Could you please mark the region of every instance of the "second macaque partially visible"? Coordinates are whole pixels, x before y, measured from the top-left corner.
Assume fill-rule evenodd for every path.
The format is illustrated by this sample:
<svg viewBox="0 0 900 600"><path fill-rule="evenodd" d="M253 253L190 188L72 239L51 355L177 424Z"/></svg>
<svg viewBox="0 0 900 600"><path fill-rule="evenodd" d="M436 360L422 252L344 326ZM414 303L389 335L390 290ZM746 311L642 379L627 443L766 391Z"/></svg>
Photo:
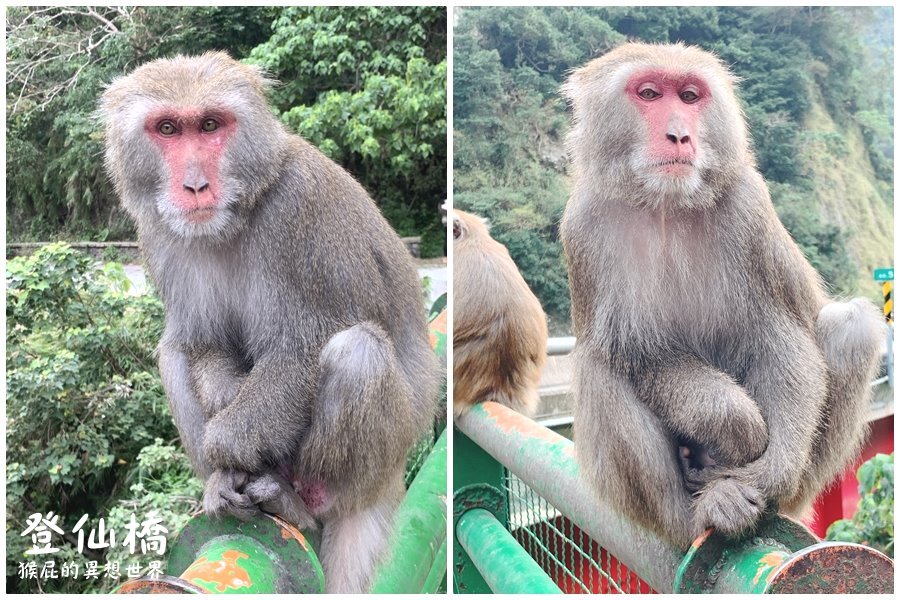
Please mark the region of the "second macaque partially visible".
<svg viewBox="0 0 900 600"><path fill-rule="evenodd" d="M453 212L454 258L454 318L453 322L454 384L453 400L455 414L460 415L480 401L495 401L527 415L534 414L538 401L537 387L546 358L547 328L546 318L540 302L530 290L504 246L491 238L485 223L477 216L457 210Z"/></svg>

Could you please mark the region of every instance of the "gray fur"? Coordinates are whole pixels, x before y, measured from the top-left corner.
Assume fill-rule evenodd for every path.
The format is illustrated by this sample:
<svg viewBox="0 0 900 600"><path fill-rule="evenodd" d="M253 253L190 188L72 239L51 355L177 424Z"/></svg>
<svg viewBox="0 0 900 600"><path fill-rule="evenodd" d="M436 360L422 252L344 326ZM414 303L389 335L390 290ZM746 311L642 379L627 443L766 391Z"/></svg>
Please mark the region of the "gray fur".
<svg viewBox="0 0 900 600"><path fill-rule="evenodd" d="M576 400L575 443L583 474L598 493L625 514L684 548L709 525L734 536L751 530L767 506L800 515L820 491L854 459L865 434L870 381L876 366L882 325L873 305L861 299L844 304L830 302L819 278L777 218L764 181L756 169L730 75L717 58L695 47L628 44L576 71L565 88L574 106L574 126L569 140L575 183L560 229L569 266L574 330L578 338L574 392ZM699 74L709 83L713 95L699 126L701 186L693 188L646 175L641 158L646 136L638 111L625 99L622 85L636 69L655 68ZM716 463L697 472L685 469L680 455L686 441L709 454Z"/></svg>
<svg viewBox="0 0 900 600"><path fill-rule="evenodd" d="M320 480L335 497L328 512L315 515L327 523L371 512L392 513L400 498L394 487L404 471L406 450L425 433L436 412L438 367L428 341L418 280L408 251L361 186L345 171L304 140L285 131L266 105L268 83L258 71L218 53L156 61L113 83L104 95L101 111L106 118L107 166L125 207L135 219L145 259L166 308L166 328L160 347L160 368L179 431L199 475L208 477L204 505L209 513L247 516L259 506L281 510L301 527L313 522L294 489L299 481ZM226 107L237 116L237 131L222 153L220 209L212 222L189 227L167 200L167 175L160 152L147 138L142 125L149 110L164 106ZM354 581L363 592L375 560L364 561L366 572L329 570L328 590L347 589L339 580ZM375 542L361 535L353 543L365 548Z"/></svg>

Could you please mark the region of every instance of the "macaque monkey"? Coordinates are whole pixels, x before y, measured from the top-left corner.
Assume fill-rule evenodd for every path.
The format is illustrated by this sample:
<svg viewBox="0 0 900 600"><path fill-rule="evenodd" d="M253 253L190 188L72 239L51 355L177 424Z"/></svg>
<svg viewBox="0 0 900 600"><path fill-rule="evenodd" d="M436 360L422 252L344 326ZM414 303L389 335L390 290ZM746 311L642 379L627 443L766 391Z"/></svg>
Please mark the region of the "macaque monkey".
<svg viewBox="0 0 900 600"><path fill-rule="evenodd" d="M539 399L537 389L547 350L547 323L541 304L528 287L504 246L491 238L485 223L479 217L454 209L453 215L454 257L453 339L454 413L459 415L477 403L489 400L503 404L526 415L533 415Z"/></svg>
<svg viewBox="0 0 900 600"><path fill-rule="evenodd" d="M569 266L574 330L577 335L574 432L577 456L584 475L599 495L628 516L684 548L710 525L728 536L749 533L767 507L798 515L854 459L866 434L866 413L883 330L879 313L869 301L831 302L819 277L779 221L749 145L745 121L734 91L735 79L716 57L693 46L632 44L620 47L574 71L563 90L573 106L574 126L568 138L574 186L562 223L561 235Z"/></svg>
<svg viewBox="0 0 900 600"><path fill-rule="evenodd" d="M127 211L134 217L147 266L166 307L165 331L158 350L160 373L181 438L197 473L205 480L204 507L208 514L248 517L262 508L278 513L301 527L322 526L321 558L328 592L365 592L391 530L394 511L403 493L406 451L431 425L437 403L437 362L429 346L419 284L409 253L361 186L346 172L303 139L287 132L267 106L266 94L271 83L256 69L220 53L153 61L114 81L103 95L101 109L106 124L106 166Z"/></svg>

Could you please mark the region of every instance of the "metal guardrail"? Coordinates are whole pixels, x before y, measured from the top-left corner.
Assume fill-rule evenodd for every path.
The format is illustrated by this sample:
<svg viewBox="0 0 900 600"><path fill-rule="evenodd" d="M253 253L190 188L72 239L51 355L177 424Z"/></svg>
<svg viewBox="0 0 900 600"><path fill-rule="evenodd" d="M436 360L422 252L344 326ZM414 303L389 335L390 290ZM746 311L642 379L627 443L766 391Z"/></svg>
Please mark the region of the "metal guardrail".
<svg viewBox="0 0 900 600"><path fill-rule="evenodd" d="M259 517L243 522L231 517L215 520L203 515L196 516L182 529L171 548L165 576L145 577L129 581L118 588L116 593L267 593L290 594L321 593L325 591L324 574L315 550L321 543L317 532L304 534L280 517L261 513ZM435 593L446 575L446 504L447 432L443 431L410 486L398 510L387 556L376 572L371 591L378 593Z"/></svg>
<svg viewBox="0 0 900 600"><path fill-rule="evenodd" d="M620 515L595 497L581 480L572 441L499 404L488 402L476 407L454 421L460 432L545 499L657 591L665 593L694 592L734 593L769 592L891 593L893 589L893 562L876 550L855 544L822 543L803 525L782 517L774 517L759 525L755 537L741 540L728 540L710 531L696 540L690 550L674 547ZM455 490L454 499L456 540L462 545L460 526L467 511L479 508L492 511L502 523L509 508L503 504L503 492L471 484ZM472 563L478 564L491 546L467 544ZM513 593L514 589L490 587L492 591Z"/></svg>

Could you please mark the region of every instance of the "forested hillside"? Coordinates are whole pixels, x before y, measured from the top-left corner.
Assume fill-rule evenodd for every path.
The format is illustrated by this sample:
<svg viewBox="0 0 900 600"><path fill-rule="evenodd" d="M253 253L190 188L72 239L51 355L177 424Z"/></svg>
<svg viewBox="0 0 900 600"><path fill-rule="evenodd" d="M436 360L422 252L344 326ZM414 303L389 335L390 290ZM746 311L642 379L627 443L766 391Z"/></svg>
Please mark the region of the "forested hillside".
<svg viewBox="0 0 900 600"><path fill-rule="evenodd" d="M468 8L459 10L454 35L454 205L490 218L493 235L507 246L551 318L551 330L558 334L567 331L569 300L557 229L568 191L564 137L568 124L567 108L558 91L569 70L627 40L692 43L717 53L742 80L740 89L760 167L769 184L775 206L788 229L835 293L878 296L871 269L892 264L893 228L893 16L891 8L741 8L612 7L606 8Z"/></svg>

